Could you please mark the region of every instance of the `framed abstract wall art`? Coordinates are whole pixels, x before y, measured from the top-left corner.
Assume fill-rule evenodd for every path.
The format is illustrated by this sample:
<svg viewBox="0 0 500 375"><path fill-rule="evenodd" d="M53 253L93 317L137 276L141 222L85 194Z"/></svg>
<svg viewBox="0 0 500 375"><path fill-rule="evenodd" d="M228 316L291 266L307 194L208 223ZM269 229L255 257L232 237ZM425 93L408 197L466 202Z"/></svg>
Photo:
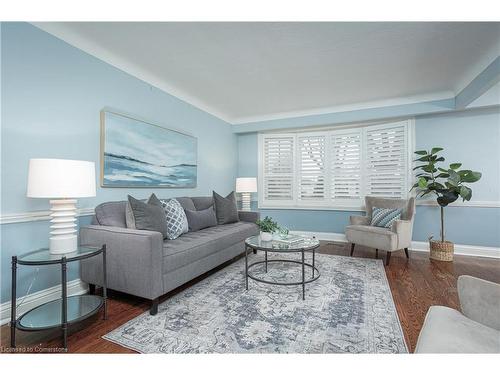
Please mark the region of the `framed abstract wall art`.
<svg viewBox="0 0 500 375"><path fill-rule="evenodd" d="M197 183L197 139L187 134L172 130L118 113L102 110L101 115L101 187L118 187L151 188L155 187L176 188L195 188Z"/></svg>

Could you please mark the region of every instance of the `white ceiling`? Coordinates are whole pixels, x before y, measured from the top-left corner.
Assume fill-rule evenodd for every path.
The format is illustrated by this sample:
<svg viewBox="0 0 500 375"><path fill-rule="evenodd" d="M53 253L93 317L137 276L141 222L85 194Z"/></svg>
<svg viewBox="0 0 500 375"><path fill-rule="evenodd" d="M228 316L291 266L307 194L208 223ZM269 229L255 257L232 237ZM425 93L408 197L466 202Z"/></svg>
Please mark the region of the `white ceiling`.
<svg viewBox="0 0 500 375"><path fill-rule="evenodd" d="M359 107L427 100L454 96L500 53L500 23L217 23L106 23L89 22L85 23L36 23L37 26L82 49L178 97L231 123L237 123L307 114L331 112Z"/></svg>

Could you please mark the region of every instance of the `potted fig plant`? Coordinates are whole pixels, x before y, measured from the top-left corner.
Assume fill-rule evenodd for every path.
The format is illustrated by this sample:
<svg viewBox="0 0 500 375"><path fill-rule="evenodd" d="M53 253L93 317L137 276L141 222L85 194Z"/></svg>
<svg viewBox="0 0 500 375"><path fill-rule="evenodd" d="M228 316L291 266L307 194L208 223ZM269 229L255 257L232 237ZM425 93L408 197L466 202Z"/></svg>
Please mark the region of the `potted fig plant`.
<svg viewBox="0 0 500 375"><path fill-rule="evenodd" d="M278 229L278 225L277 222L273 221L271 217L266 216L263 220L257 220L256 223L258 226L260 230L260 236L262 241L271 241L273 238L273 233Z"/></svg>
<svg viewBox="0 0 500 375"><path fill-rule="evenodd" d="M452 242L445 240L444 213L444 208L461 197L463 201L469 201L472 196L472 190L466 184L477 182L481 177L481 173L476 171L460 169L462 163L451 163L446 169L439 166L445 161L445 157L438 155L444 149L439 147L435 147L428 151L423 150L414 152L419 156L415 161L422 163L413 169L418 170L417 176L417 181L412 188L417 190L417 196L424 197L431 194L435 196L437 203L440 207L440 241L434 240L432 236L429 238L430 250L430 258L435 260L452 261L454 246Z"/></svg>

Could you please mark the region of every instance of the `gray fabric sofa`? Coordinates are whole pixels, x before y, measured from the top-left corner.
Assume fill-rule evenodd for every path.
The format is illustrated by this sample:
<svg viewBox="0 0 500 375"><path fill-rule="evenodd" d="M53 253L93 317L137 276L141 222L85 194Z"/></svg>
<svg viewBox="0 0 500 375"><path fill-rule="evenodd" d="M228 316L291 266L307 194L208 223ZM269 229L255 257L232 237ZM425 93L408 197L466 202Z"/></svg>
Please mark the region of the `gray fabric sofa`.
<svg viewBox="0 0 500 375"><path fill-rule="evenodd" d="M255 223L259 216L258 212L239 211L239 222L212 227L194 232L189 232L174 240L164 240L160 232L131 229L127 228L125 216L126 201L104 203L96 207L96 212L91 225L80 228L80 242L84 245L98 246L106 244L107 266L107 287L116 290L151 300L151 315L156 314L158 307L158 298L181 285L227 261L243 253L245 238L260 233ZM91 291L98 285L102 285L102 264L100 259L94 257L81 262L80 272L82 281L89 283ZM185 209L196 210L203 210L213 205L213 197L182 197L177 199Z"/></svg>
<svg viewBox="0 0 500 375"><path fill-rule="evenodd" d="M495 283L470 276L462 275L458 280L457 288L462 312L443 306L431 306L427 314L417 342L415 353L500 353L500 284Z"/></svg>

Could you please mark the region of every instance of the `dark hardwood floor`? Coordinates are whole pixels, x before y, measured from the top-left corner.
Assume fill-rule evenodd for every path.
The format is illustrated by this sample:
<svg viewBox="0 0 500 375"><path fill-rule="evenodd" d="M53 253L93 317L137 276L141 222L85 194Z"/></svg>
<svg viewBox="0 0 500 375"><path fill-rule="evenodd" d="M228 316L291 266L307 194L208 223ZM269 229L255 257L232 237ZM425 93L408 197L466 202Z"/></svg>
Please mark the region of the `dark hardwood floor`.
<svg viewBox="0 0 500 375"><path fill-rule="evenodd" d="M453 262L439 262L429 260L427 253L410 251L410 260L406 259L404 252L400 251L392 254L390 265L385 268L396 307L410 352L413 352L426 312L431 305L443 305L455 308L459 307L456 285L458 275L467 274L500 283L500 260L476 257L456 256ZM100 314L76 325L71 329L68 341L69 353L136 353L131 350L105 340L100 337L149 309L148 301L121 293L109 291L108 320L104 321ZM32 333L17 331L18 348L31 348L27 351L37 351L41 348L58 348L61 344L59 330ZM323 242L320 248L321 253L349 256L349 245ZM3 351L9 347L10 333L8 325L0 327L0 343ZM354 257L375 257L375 250L356 246ZM216 271L216 269L161 298L161 302ZM385 257L385 251L379 251L379 257Z"/></svg>

